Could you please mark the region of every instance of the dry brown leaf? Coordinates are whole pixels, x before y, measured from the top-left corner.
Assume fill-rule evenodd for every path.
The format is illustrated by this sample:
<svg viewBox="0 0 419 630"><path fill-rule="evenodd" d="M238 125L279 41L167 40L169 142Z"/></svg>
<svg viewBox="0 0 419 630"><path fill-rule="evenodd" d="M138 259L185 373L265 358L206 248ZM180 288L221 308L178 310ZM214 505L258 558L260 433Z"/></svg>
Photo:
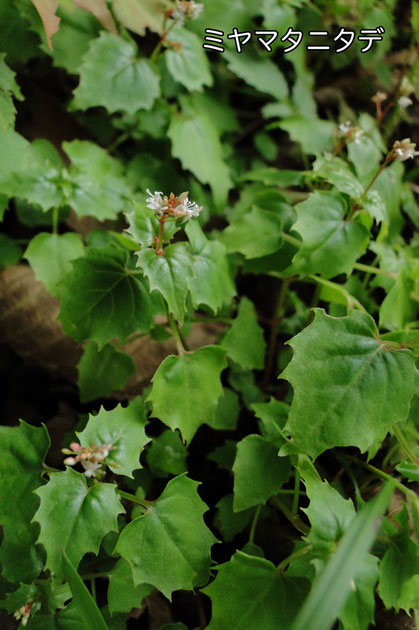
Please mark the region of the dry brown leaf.
<svg viewBox="0 0 419 630"><path fill-rule="evenodd" d="M166 3L162 0L113 0L113 9L119 21L130 30L140 35L145 35L146 28L157 33L162 33L163 25L164 12L166 8Z"/></svg>
<svg viewBox="0 0 419 630"><path fill-rule="evenodd" d="M82 346L65 334L57 318L60 307L59 301L47 292L43 284L37 281L31 268L23 263L7 267L0 275L0 342L5 343L29 363L61 376L76 385L78 376L77 365L83 353ZM176 348L172 339L162 343L146 337L141 337L124 345L121 349L132 357L137 367L137 372L129 381L122 391L113 393L111 397L122 400L136 396L150 381L156 370L167 355L176 353ZM223 328L220 324L202 323L194 323L187 339L190 348L195 349L201 346L213 344Z"/></svg>
<svg viewBox="0 0 419 630"><path fill-rule="evenodd" d="M58 7L58 0L31 0L39 14L43 23L45 34L49 48L52 49L51 37L58 31L59 25L61 19L55 15Z"/></svg>
<svg viewBox="0 0 419 630"><path fill-rule="evenodd" d="M117 29L111 13L108 8L105 0L74 0L75 5L82 9L86 10L91 12L104 27L106 29L112 33L118 35Z"/></svg>

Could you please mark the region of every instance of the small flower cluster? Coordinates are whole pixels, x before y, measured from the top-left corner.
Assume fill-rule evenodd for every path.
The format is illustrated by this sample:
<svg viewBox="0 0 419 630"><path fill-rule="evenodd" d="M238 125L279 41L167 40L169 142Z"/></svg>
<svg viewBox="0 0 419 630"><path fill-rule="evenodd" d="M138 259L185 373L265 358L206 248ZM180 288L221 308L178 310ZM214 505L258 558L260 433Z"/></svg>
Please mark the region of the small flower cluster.
<svg viewBox="0 0 419 630"><path fill-rule="evenodd" d="M62 449L63 454L72 455L64 460L64 465L73 466L80 462L85 470L84 475L87 477L96 477L98 472L102 467L111 450L115 450L117 448L111 444L105 444L97 446L95 443L87 447L83 447L78 443L72 442L69 449Z"/></svg>
<svg viewBox="0 0 419 630"><path fill-rule="evenodd" d="M404 76L401 82L399 90L399 96L397 101L400 107L406 108L414 103L410 97L410 96L414 91L414 86L409 80L407 76Z"/></svg>
<svg viewBox="0 0 419 630"><path fill-rule="evenodd" d="M19 621L19 619L22 626L26 626L29 618L30 616L32 606L34 602L29 602L17 610L14 614L15 619Z"/></svg>
<svg viewBox="0 0 419 630"><path fill-rule="evenodd" d="M359 144L361 138L364 134L363 130L357 127L352 126L351 121L346 121L338 126L339 131L339 135L347 140L351 139L354 143Z"/></svg>
<svg viewBox="0 0 419 630"><path fill-rule="evenodd" d="M204 5L202 3L198 3L193 0L175 0L175 7L167 13L178 25L183 25L186 20L193 20L197 18L200 14L202 10Z"/></svg>
<svg viewBox="0 0 419 630"><path fill-rule="evenodd" d="M415 151L416 144L411 142L410 138L405 138L405 139L394 142L392 149L389 155L389 160L403 161L412 158L417 155L419 155L419 151Z"/></svg>
<svg viewBox="0 0 419 630"><path fill-rule="evenodd" d="M189 201L188 196L189 192L183 192L177 198L172 192L169 197L167 195L163 196L162 192L155 191L153 195L148 188L147 191L148 196L146 203L147 207L155 212L155 214L159 219L170 216L177 218L183 218L185 221L191 218L199 216L200 212L202 211L203 207L194 202Z"/></svg>

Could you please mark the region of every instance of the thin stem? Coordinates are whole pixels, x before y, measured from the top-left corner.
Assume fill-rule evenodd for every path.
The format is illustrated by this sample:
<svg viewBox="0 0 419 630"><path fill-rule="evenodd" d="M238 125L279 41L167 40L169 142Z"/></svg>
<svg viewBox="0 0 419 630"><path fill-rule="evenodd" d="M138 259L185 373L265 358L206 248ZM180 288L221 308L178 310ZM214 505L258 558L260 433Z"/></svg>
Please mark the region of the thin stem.
<svg viewBox="0 0 419 630"><path fill-rule="evenodd" d="M414 609L414 618L415 622L416 630L419 630L419 609Z"/></svg>
<svg viewBox="0 0 419 630"><path fill-rule="evenodd" d="M100 573L101 572L97 573L96 573L81 575L79 576L84 580L90 580L100 578L109 578L109 573L104 572Z"/></svg>
<svg viewBox="0 0 419 630"><path fill-rule="evenodd" d="M249 536L249 542L253 544L257 524L261 509L262 506L259 504L256 508L252 519Z"/></svg>
<svg viewBox="0 0 419 630"><path fill-rule="evenodd" d="M278 564L275 571L283 572L286 567L293 561L305 555L311 551L313 547L313 544L309 544L304 547L293 553Z"/></svg>
<svg viewBox="0 0 419 630"><path fill-rule="evenodd" d="M280 231L280 236L286 241L294 245L299 248L300 247L303 245L302 241L282 231Z"/></svg>
<svg viewBox="0 0 419 630"><path fill-rule="evenodd" d="M282 282L281 287L278 294L278 298L273 319L272 320L270 331L270 335L268 351L268 355L265 367L263 382L263 389L266 389L272 372L273 363L277 344L277 329L284 307L289 287L291 283L291 278L285 278Z"/></svg>
<svg viewBox="0 0 419 630"><path fill-rule="evenodd" d="M112 153L118 146L127 140L130 136L130 132L126 131L121 134L108 146L107 151L108 154Z"/></svg>
<svg viewBox="0 0 419 630"><path fill-rule="evenodd" d="M292 507L291 510L292 515L295 517L297 516L299 500L300 480L300 475L298 471L296 469L295 474L295 478Z"/></svg>
<svg viewBox="0 0 419 630"><path fill-rule="evenodd" d="M339 291L345 298L347 302L348 310L354 306L358 307L362 311L366 312L366 310L361 303L346 290L343 286L315 275L310 275L306 277L316 282L333 289Z"/></svg>
<svg viewBox="0 0 419 630"><path fill-rule="evenodd" d="M294 517L286 505L281 502L276 496L271 496L270 500L282 513L297 530L304 535L308 535L310 531L310 528L298 518Z"/></svg>
<svg viewBox="0 0 419 630"><path fill-rule="evenodd" d="M52 211L52 225L53 233L55 236L58 232L59 214L59 209L56 207L54 207Z"/></svg>
<svg viewBox="0 0 419 630"><path fill-rule="evenodd" d="M393 159L393 155L391 151L386 157L383 163L373 177L365 189L360 198L361 201L366 195L375 182L378 177L381 173L386 167Z"/></svg>
<svg viewBox="0 0 419 630"><path fill-rule="evenodd" d="M175 20L171 24L167 30L165 32L165 28L167 20L167 16L166 16L164 21L163 28L163 33L162 33L160 41L159 41L151 55L150 60L152 63L156 61L163 45L167 41L166 38L167 36L176 24Z"/></svg>
<svg viewBox="0 0 419 630"><path fill-rule="evenodd" d="M161 219L159 219L160 228L159 232L159 236L158 249L161 250L163 249L164 239L164 229L165 219L164 217Z"/></svg>
<svg viewBox="0 0 419 630"><path fill-rule="evenodd" d="M95 578L93 575L90 579L91 593L94 600L96 601L97 597L96 598L96 593Z"/></svg>
<svg viewBox="0 0 419 630"><path fill-rule="evenodd" d="M405 452L408 458L417 466L419 466L419 458L414 454L409 445L403 433L397 424L393 424L392 427L393 432L402 448Z"/></svg>
<svg viewBox="0 0 419 630"><path fill-rule="evenodd" d="M418 499L417 494L405 486L395 478L372 465L357 459L357 458L344 454L345 458L346 457L360 466L372 472L383 479L387 481L392 481L395 487L397 487L400 491L404 493L407 498L413 498L416 502Z"/></svg>
<svg viewBox="0 0 419 630"><path fill-rule="evenodd" d="M154 501L148 501L144 499L140 499L136 496L130 493L117 489L118 494L124 499L128 500L139 505L145 509L147 510L152 506L153 502Z"/></svg>
<svg viewBox="0 0 419 630"><path fill-rule="evenodd" d="M177 326L174 318L172 314L167 310L167 317L176 346L178 353L180 356L184 355L187 351L183 344L182 339Z"/></svg>
<svg viewBox="0 0 419 630"><path fill-rule="evenodd" d="M398 274L391 272L378 268L368 265L361 263L356 263L352 266L356 269L367 272L367 273L372 274L380 275L392 278L397 279L398 275Z"/></svg>

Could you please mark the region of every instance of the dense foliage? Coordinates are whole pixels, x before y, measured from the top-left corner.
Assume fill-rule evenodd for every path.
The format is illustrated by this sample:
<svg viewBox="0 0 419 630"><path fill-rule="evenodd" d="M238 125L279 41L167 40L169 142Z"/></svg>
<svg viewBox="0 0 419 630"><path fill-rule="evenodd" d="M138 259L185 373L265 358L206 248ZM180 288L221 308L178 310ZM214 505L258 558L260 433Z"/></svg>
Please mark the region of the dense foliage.
<svg viewBox="0 0 419 630"><path fill-rule="evenodd" d="M416 3L393 0L261 0L206 0L204 6L189 0L0 0L0 261L2 294L19 290L9 274L31 269L31 290L43 283L42 303L57 305L56 335L71 339L78 356L75 410L78 417L64 437L58 430L62 460L53 462L47 426L22 416L19 426L0 426L1 608L29 630L118 630L123 628L297 630L365 630L382 616L396 627L406 612L419 629L418 371L416 365L419 343L419 210L413 120L419 117L419 11ZM222 31L224 52L202 48L207 29ZM134 374L153 354L159 357L151 380ZM22 331L16 319L10 344L24 365L34 359L12 344ZM359 30L383 28L382 38L365 44ZM354 42L337 53L341 28L354 32ZM289 52L288 28L303 35L301 43ZM0 338L15 310L3 308ZM254 31L279 32L272 45ZM139 339L143 343L139 362L131 348ZM306 49L323 43L329 50ZM55 368L67 359L55 356Z"/></svg>

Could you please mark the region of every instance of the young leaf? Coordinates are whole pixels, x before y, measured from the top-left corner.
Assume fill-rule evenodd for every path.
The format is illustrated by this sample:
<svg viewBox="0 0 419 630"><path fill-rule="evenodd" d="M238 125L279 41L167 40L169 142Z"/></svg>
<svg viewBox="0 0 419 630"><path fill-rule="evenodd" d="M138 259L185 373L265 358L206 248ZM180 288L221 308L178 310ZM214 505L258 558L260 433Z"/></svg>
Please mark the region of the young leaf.
<svg viewBox="0 0 419 630"><path fill-rule="evenodd" d="M281 230L281 220L278 214L254 206L251 211L239 217L230 224L223 232L221 236L221 240L227 248L227 252L240 252L248 259L259 258L277 251L280 247L282 243Z"/></svg>
<svg viewBox="0 0 419 630"><path fill-rule="evenodd" d="M133 607L140 609L143 599L152 593L153 587L147 584L142 584L134 586L131 567L127 561L120 559L111 570L109 574L108 603L111 616L116 612L130 612Z"/></svg>
<svg viewBox="0 0 419 630"><path fill-rule="evenodd" d="M288 630L295 616L308 589L309 582L300 578L289 578L278 571L270 561L237 551L229 562L217 566L217 575L215 580L202 591L212 599L212 617L207 630L223 630L227 627L231 630L237 630L245 628L252 630Z"/></svg>
<svg viewBox="0 0 419 630"><path fill-rule="evenodd" d="M142 467L139 461L139 456L149 439L145 432L145 426L147 419L145 406L140 397L136 397L125 409L119 405L109 412L102 407L96 416L90 415L85 429L77 435L82 446L110 444L117 448L110 451L106 461L107 466L116 474L125 475L133 478L132 471Z"/></svg>
<svg viewBox="0 0 419 630"><path fill-rule="evenodd" d="M183 114L173 116L167 133L172 143L172 155L180 159L183 168L189 170L203 183L208 183L211 187L216 205L221 207L227 200L227 194L231 186L229 168L223 159L222 146L218 136L217 129L209 118L203 115L187 116Z"/></svg>
<svg viewBox="0 0 419 630"><path fill-rule="evenodd" d="M69 232L61 235L45 233L38 233L30 242L28 247L25 252L24 256L29 262L36 276L37 280L42 281L51 294L58 296L60 292L58 285L64 276L71 271L72 266L70 261L84 256L84 249L83 242L79 234Z"/></svg>
<svg viewBox="0 0 419 630"><path fill-rule="evenodd" d="M289 380L293 387L294 395L286 428L291 432L296 449L314 457L334 446L357 446L363 453L375 442L382 440L393 423L403 421L407 418L411 400L417 390L418 372L415 366L413 353L408 350L393 351L378 336L374 321L368 314L354 310L346 317L337 318L329 316L321 309L315 309L315 318L311 324L289 342L295 353L290 363L280 377Z"/></svg>
<svg viewBox="0 0 419 630"><path fill-rule="evenodd" d="M186 442L190 441L201 424L211 423L215 414L219 397L224 393L220 380L220 374L227 365L224 350L218 346L207 346L200 348L194 352L180 356L168 356L162 363L153 377L153 386L148 398L153 403L153 416L157 417L171 428L180 430L183 438Z"/></svg>
<svg viewBox="0 0 419 630"><path fill-rule="evenodd" d="M90 630L109 630L95 601L71 562L68 557L65 551L62 551L63 561L63 571L72 593L75 606L76 606L83 624Z"/></svg>
<svg viewBox="0 0 419 630"><path fill-rule="evenodd" d="M262 435L265 439L279 447L283 445L285 441L282 435L282 430L286 423L288 416L290 407L285 403L279 401L272 397L270 401L266 403L254 403L250 406L258 418L260 418L262 425L260 428Z"/></svg>
<svg viewBox="0 0 419 630"><path fill-rule="evenodd" d="M134 520L122 531L115 551L131 564L135 584L147 583L154 586L170 599L172 591L180 589L190 590L205 583L209 579L210 563L210 548L217 540L203 522L203 515L207 508L197 493L198 483L182 475L170 481L157 501L150 507L144 515Z"/></svg>
<svg viewBox="0 0 419 630"><path fill-rule="evenodd" d="M262 328L258 324L256 312L252 302L246 298L242 298L239 307L237 316L232 325L225 335L222 340L221 345L226 350L229 357L234 361L245 368L252 369L262 369L264 364L265 344Z"/></svg>
<svg viewBox="0 0 419 630"><path fill-rule="evenodd" d="M41 500L41 504L33 519L40 524L41 530L38 542L44 545L47 552L46 567L53 571L57 577L62 576L64 569L62 561L62 551L65 550L71 562L77 567L82 557L88 552L98 553L102 538L110 531L118 531L117 522L117 516L124 511L117 494L115 484L101 483L91 486L87 485L85 476L68 467L65 472L51 474L50 482L36 491Z"/></svg>
<svg viewBox="0 0 419 630"><path fill-rule="evenodd" d="M88 339L96 341L100 349L109 341L113 339L125 340L129 334L139 330L147 332L151 324L151 306L149 294L137 277L126 268L126 253L112 245L107 247L87 249L86 256L72 262L73 269L67 276L60 295L61 301L60 319L66 332L79 342Z"/></svg>
<svg viewBox="0 0 419 630"><path fill-rule="evenodd" d="M82 109L97 106L103 106L110 112L123 111L132 115L141 109L150 109L160 93L159 78L149 61L144 59L138 59L136 55L136 47L133 42L121 38L109 33L102 32L99 38L94 40L84 58L84 62L80 68L80 83L74 92L74 107Z"/></svg>
<svg viewBox="0 0 419 630"><path fill-rule="evenodd" d="M2 448L2 455L0 459L0 474L2 481L0 485L0 523L3 528L3 539L0 549L0 558L3 576L12 582L26 581L31 582L38 574L42 567L40 549L35 543L39 530L38 526L30 522L40 502L33 492L42 484L43 462L50 443L48 433L45 427L36 428L22 421L18 427L0 427L0 437Z"/></svg>
<svg viewBox="0 0 419 630"><path fill-rule="evenodd" d="M179 44L179 49L176 47L169 48L165 54L165 60L169 71L173 78L187 88L188 91L201 91L204 85L211 86L213 82L213 78L210 70L208 58L202 48L201 39L195 34L183 28L177 28L170 32L170 41Z"/></svg>
<svg viewBox="0 0 419 630"><path fill-rule="evenodd" d="M234 477L234 511L241 511L253 506L265 503L269 497L276 494L288 479L290 472L290 462L288 457L278 457L278 448L266 440L261 436L252 434L245 437L237 446L237 453L233 467Z"/></svg>
<svg viewBox="0 0 419 630"><path fill-rule="evenodd" d="M360 222L344 220L346 210L345 203L342 197L336 193L323 191L316 191L310 195L308 199L300 203L295 208L299 218L292 228L302 235L302 245L293 260L290 273L310 274L319 273L328 279L342 273L351 273L354 263L364 252L367 246L369 237L367 229Z"/></svg>
<svg viewBox="0 0 419 630"><path fill-rule="evenodd" d="M333 134L335 127L334 123L316 118L310 118L295 116L294 117L284 118L279 122L272 125L279 127L289 133L292 140L300 143L305 154L318 154L331 149L334 138Z"/></svg>
<svg viewBox="0 0 419 630"><path fill-rule="evenodd" d="M290 630L329 630L343 608L351 589L351 581L356 577L360 566L375 538L377 531L377 520L385 511L394 486L390 484L384 487L379 496L367 504L357 516L353 518L349 527L327 565L314 584L297 617L292 625Z"/></svg>
<svg viewBox="0 0 419 630"><path fill-rule="evenodd" d="M123 352L118 351L112 344L106 344L100 351L94 342L85 345L83 355L78 365L78 384L80 391L80 399L82 403L109 396L111 393L121 389L125 386L130 377L136 372L136 366L131 356Z"/></svg>
<svg viewBox="0 0 419 630"><path fill-rule="evenodd" d="M313 165L313 174L318 177L324 179L335 187L340 192L356 198L362 195L364 188L357 177L355 176L347 162L338 157L328 154L325 155L317 158Z"/></svg>
<svg viewBox="0 0 419 630"><path fill-rule="evenodd" d="M149 280L151 290L157 290L162 294L168 305L170 313L173 313L179 322L183 323L189 279L193 276L192 259L188 246L184 243L176 243L165 248L163 255L157 255L154 249L144 249L137 253L138 258L137 266L141 268L144 274Z"/></svg>

